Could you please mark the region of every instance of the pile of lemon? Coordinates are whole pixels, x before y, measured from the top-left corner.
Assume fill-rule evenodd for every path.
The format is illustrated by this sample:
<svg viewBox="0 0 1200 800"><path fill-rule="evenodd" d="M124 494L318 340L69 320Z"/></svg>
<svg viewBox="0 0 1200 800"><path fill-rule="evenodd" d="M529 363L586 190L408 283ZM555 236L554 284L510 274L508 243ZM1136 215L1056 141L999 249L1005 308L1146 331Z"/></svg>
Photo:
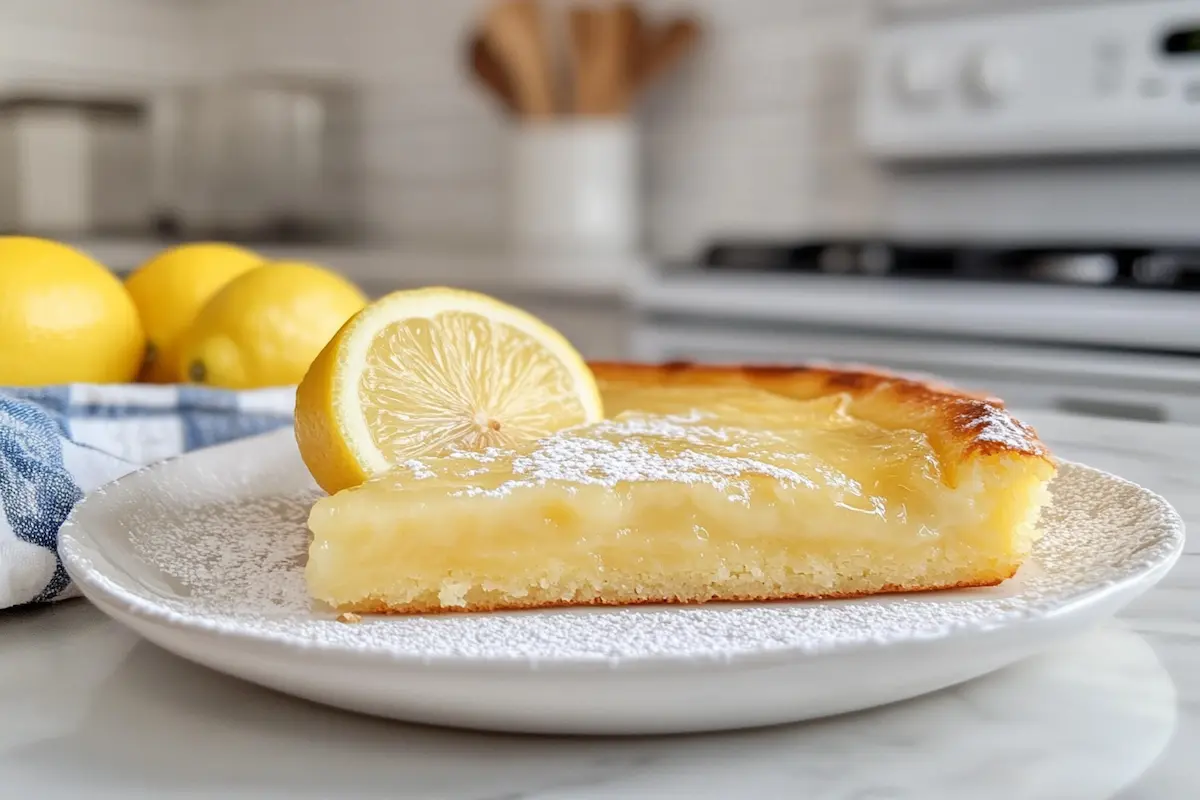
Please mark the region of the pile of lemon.
<svg viewBox="0 0 1200 800"><path fill-rule="evenodd" d="M167 249L136 269L124 282L95 260L66 244L32 237L0 236L0 386L32 386L68 383L187 382L232 389L247 389L298 384L315 357L341 326L367 303L358 287L334 272L311 263L270 261L247 249L226 243L189 243Z"/></svg>
<svg viewBox="0 0 1200 800"><path fill-rule="evenodd" d="M601 392L585 360L561 334L526 312L481 294L440 287L393 292L369 305L360 289L335 273L309 263L268 261L246 249L223 243L194 243L167 249L136 270L123 282L95 260L66 245L28 237L0 237L0 387L71 383L188 382L235 390L297 385L295 433L302 458L321 486L334 493L410 459L460 449L477 450L535 439L565 428L599 421L603 415Z"/></svg>

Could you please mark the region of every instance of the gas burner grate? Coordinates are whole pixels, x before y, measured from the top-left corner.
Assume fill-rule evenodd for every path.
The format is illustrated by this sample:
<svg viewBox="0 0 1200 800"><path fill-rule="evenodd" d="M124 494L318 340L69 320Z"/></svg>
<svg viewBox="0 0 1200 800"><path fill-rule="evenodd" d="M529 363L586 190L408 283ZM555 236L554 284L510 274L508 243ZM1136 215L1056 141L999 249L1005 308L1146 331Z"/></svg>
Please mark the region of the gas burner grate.
<svg viewBox="0 0 1200 800"><path fill-rule="evenodd" d="M716 241L705 248L699 262L705 270L724 271L827 274L888 280L915 279L1070 285L1185 291L1200 290L1200 245L1167 247L1086 243L1029 244L1025 243L917 243L872 239L789 241L731 240Z"/></svg>

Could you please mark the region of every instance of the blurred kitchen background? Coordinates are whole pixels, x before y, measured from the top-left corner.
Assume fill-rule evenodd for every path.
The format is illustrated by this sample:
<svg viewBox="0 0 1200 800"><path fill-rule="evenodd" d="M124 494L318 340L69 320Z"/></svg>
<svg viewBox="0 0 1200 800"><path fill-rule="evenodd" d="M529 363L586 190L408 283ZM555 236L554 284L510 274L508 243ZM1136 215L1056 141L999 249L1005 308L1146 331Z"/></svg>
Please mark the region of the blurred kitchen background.
<svg viewBox="0 0 1200 800"><path fill-rule="evenodd" d="M439 0L5 0L0 3L0 229L71 240L119 272L130 270L169 241L218 238L248 242L265 254L310 259L341 271L373 292L434 282L480 289L522 305L560 328L591 358L865 362L933 374L996 392L1015 405L1154 420L1200 421L1200 1L1191 0L644 0L635 6L544 0L532 22L526 5Z"/></svg>

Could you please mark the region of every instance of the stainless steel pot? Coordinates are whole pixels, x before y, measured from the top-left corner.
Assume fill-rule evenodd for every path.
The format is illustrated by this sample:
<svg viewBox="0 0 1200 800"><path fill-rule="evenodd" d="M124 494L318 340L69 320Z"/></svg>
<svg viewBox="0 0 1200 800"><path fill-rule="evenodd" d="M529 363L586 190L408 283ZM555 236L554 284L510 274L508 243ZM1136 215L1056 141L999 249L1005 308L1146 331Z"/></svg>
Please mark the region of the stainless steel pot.
<svg viewBox="0 0 1200 800"><path fill-rule="evenodd" d="M143 120L143 108L135 99L95 97L67 97L50 94L33 94L0 98L0 232L19 232L55 236L73 236L102 233L143 234L149 222L150 204L149 166L145 159L147 136Z"/></svg>
<svg viewBox="0 0 1200 800"><path fill-rule="evenodd" d="M359 219L357 101L356 92L342 83L257 75L213 85L183 87L164 92L150 106L154 144L155 204L162 227L185 236L218 236L241 239L297 240L338 238L352 235Z"/></svg>

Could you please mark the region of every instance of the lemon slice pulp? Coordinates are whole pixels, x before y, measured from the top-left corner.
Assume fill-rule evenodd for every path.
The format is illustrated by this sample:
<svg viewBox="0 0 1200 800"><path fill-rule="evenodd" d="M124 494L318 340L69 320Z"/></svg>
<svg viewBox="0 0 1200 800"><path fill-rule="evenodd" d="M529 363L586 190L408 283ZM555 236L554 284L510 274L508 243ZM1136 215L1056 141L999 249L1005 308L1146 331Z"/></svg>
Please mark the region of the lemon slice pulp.
<svg viewBox="0 0 1200 800"><path fill-rule="evenodd" d="M331 493L356 485L400 463L454 451L509 447L571 427L599 421L604 416L599 391L584 360L562 335L528 313L479 293L442 288L395 292L366 307L345 325L318 356L297 390L296 436L304 461L320 486Z"/></svg>

